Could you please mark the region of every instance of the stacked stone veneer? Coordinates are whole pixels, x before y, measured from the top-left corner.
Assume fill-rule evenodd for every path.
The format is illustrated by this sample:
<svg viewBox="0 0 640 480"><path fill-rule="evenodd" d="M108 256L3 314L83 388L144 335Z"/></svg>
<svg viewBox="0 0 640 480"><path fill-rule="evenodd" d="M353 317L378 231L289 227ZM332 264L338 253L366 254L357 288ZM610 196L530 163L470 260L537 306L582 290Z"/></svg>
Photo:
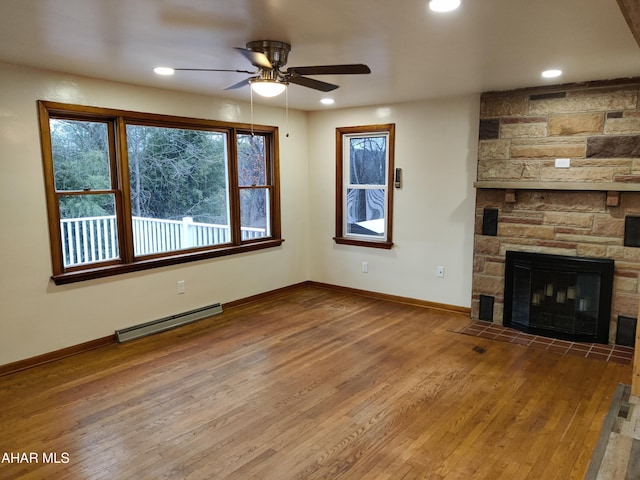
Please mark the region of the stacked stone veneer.
<svg viewBox="0 0 640 480"><path fill-rule="evenodd" d="M617 316L637 317L640 294L640 248L624 247L625 216L640 215L640 193L624 191L618 195L615 184L637 182L640 191L640 79L616 81L482 94L481 102L478 169L478 187L484 182L504 182L506 188L477 188L472 309L472 318L478 318L480 295L494 297L493 322L501 324L503 315L504 268L505 252L511 250L588 257L615 259L614 293L609 341L614 342ZM484 208L498 209L497 235L481 235ZM555 168L555 158L570 158L571 165L569 169ZM562 189L577 182L585 185L582 191ZM545 189L530 189L536 185L544 185ZM614 184L603 188L603 183Z"/></svg>

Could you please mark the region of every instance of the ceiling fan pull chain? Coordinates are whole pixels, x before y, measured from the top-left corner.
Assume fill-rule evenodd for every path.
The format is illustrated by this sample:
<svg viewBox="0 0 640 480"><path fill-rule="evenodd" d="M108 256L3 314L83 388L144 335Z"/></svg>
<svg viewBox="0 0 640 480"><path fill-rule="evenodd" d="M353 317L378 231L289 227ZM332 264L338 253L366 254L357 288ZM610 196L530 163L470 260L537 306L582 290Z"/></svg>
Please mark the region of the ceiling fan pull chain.
<svg viewBox="0 0 640 480"><path fill-rule="evenodd" d="M289 135L289 113L288 92L288 85L285 90L285 124L286 136L288 139Z"/></svg>
<svg viewBox="0 0 640 480"><path fill-rule="evenodd" d="M254 115L253 96L253 89L250 88L250 107L251 127L251 135L253 138L254 134Z"/></svg>

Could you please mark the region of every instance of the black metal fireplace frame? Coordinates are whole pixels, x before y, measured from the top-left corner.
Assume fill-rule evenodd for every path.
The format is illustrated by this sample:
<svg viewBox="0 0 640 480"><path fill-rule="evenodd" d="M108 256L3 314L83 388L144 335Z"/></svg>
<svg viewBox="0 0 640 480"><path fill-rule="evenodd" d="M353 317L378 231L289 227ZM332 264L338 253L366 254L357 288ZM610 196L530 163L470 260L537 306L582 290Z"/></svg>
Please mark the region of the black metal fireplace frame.
<svg viewBox="0 0 640 480"><path fill-rule="evenodd" d="M578 342L592 342L608 344L609 329L613 294L614 259L567 256L515 251L507 251L505 258L504 304L503 321L504 326L517 329L529 333ZM535 268L567 274L572 273L587 275L596 274L600 276L600 291L597 320L595 334L589 335L577 332L566 332L550 329L527 326L513 321L514 277L516 267L533 269L535 264Z"/></svg>

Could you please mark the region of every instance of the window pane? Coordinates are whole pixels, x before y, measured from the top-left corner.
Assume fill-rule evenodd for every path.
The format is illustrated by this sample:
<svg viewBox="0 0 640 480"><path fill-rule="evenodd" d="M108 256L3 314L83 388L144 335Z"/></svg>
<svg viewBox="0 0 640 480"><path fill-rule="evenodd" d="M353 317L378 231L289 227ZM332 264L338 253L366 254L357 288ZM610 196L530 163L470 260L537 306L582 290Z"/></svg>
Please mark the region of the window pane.
<svg viewBox="0 0 640 480"><path fill-rule="evenodd" d="M350 171L350 185L386 185L386 136L367 136L365 137L349 137L350 155L349 163Z"/></svg>
<svg viewBox="0 0 640 480"><path fill-rule="evenodd" d="M55 183L55 190L60 191L106 190L111 188L110 165L107 124L98 122L51 119L50 125Z"/></svg>
<svg viewBox="0 0 640 480"><path fill-rule="evenodd" d="M347 233L351 234L377 236L384 237L385 225L385 189L347 189Z"/></svg>
<svg viewBox="0 0 640 480"><path fill-rule="evenodd" d="M135 255L145 255L230 242L226 134L216 132L131 125L127 125L127 132L133 233Z"/></svg>
<svg viewBox="0 0 640 480"><path fill-rule="evenodd" d="M269 190L265 188L253 188L249 189L240 189L241 224L242 240L265 237L270 235L269 227L270 223L269 198Z"/></svg>
<svg viewBox="0 0 640 480"><path fill-rule="evenodd" d="M266 165L265 142L265 137L260 135L238 135L237 147L238 149L238 180L240 186L247 186L266 185Z"/></svg>
<svg viewBox="0 0 640 480"><path fill-rule="evenodd" d="M279 177L277 173L277 127L254 126L249 136L247 125L78 105L65 105L58 102L38 101L39 124L43 141L43 160L53 277L55 284L62 284L186 262L273 247L281 244Z"/></svg>
<svg viewBox="0 0 640 480"><path fill-rule="evenodd" d="M103 194L97 195L87 194L85 195L64 195L59 197L61 238L63 259L63 263L65 267L83 264L119 259L117 224L115 210L115 196L111 194Z"/></svg>

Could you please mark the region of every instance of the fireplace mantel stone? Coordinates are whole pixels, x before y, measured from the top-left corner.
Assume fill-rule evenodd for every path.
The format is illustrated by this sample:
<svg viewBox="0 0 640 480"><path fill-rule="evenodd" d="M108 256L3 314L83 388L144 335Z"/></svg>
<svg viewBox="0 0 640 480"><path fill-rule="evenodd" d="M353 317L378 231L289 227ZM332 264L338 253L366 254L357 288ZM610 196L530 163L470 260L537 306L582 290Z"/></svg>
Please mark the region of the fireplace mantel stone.
<svg viewBox="0 0 640 480"><path fill-rule="evenodd" d="M606 191L633 192L640 192L640 183L614 182L544 182L522 181L478 181L473 183L475 188L484 189L534 190L550 190L587 191Z"/></svg>

